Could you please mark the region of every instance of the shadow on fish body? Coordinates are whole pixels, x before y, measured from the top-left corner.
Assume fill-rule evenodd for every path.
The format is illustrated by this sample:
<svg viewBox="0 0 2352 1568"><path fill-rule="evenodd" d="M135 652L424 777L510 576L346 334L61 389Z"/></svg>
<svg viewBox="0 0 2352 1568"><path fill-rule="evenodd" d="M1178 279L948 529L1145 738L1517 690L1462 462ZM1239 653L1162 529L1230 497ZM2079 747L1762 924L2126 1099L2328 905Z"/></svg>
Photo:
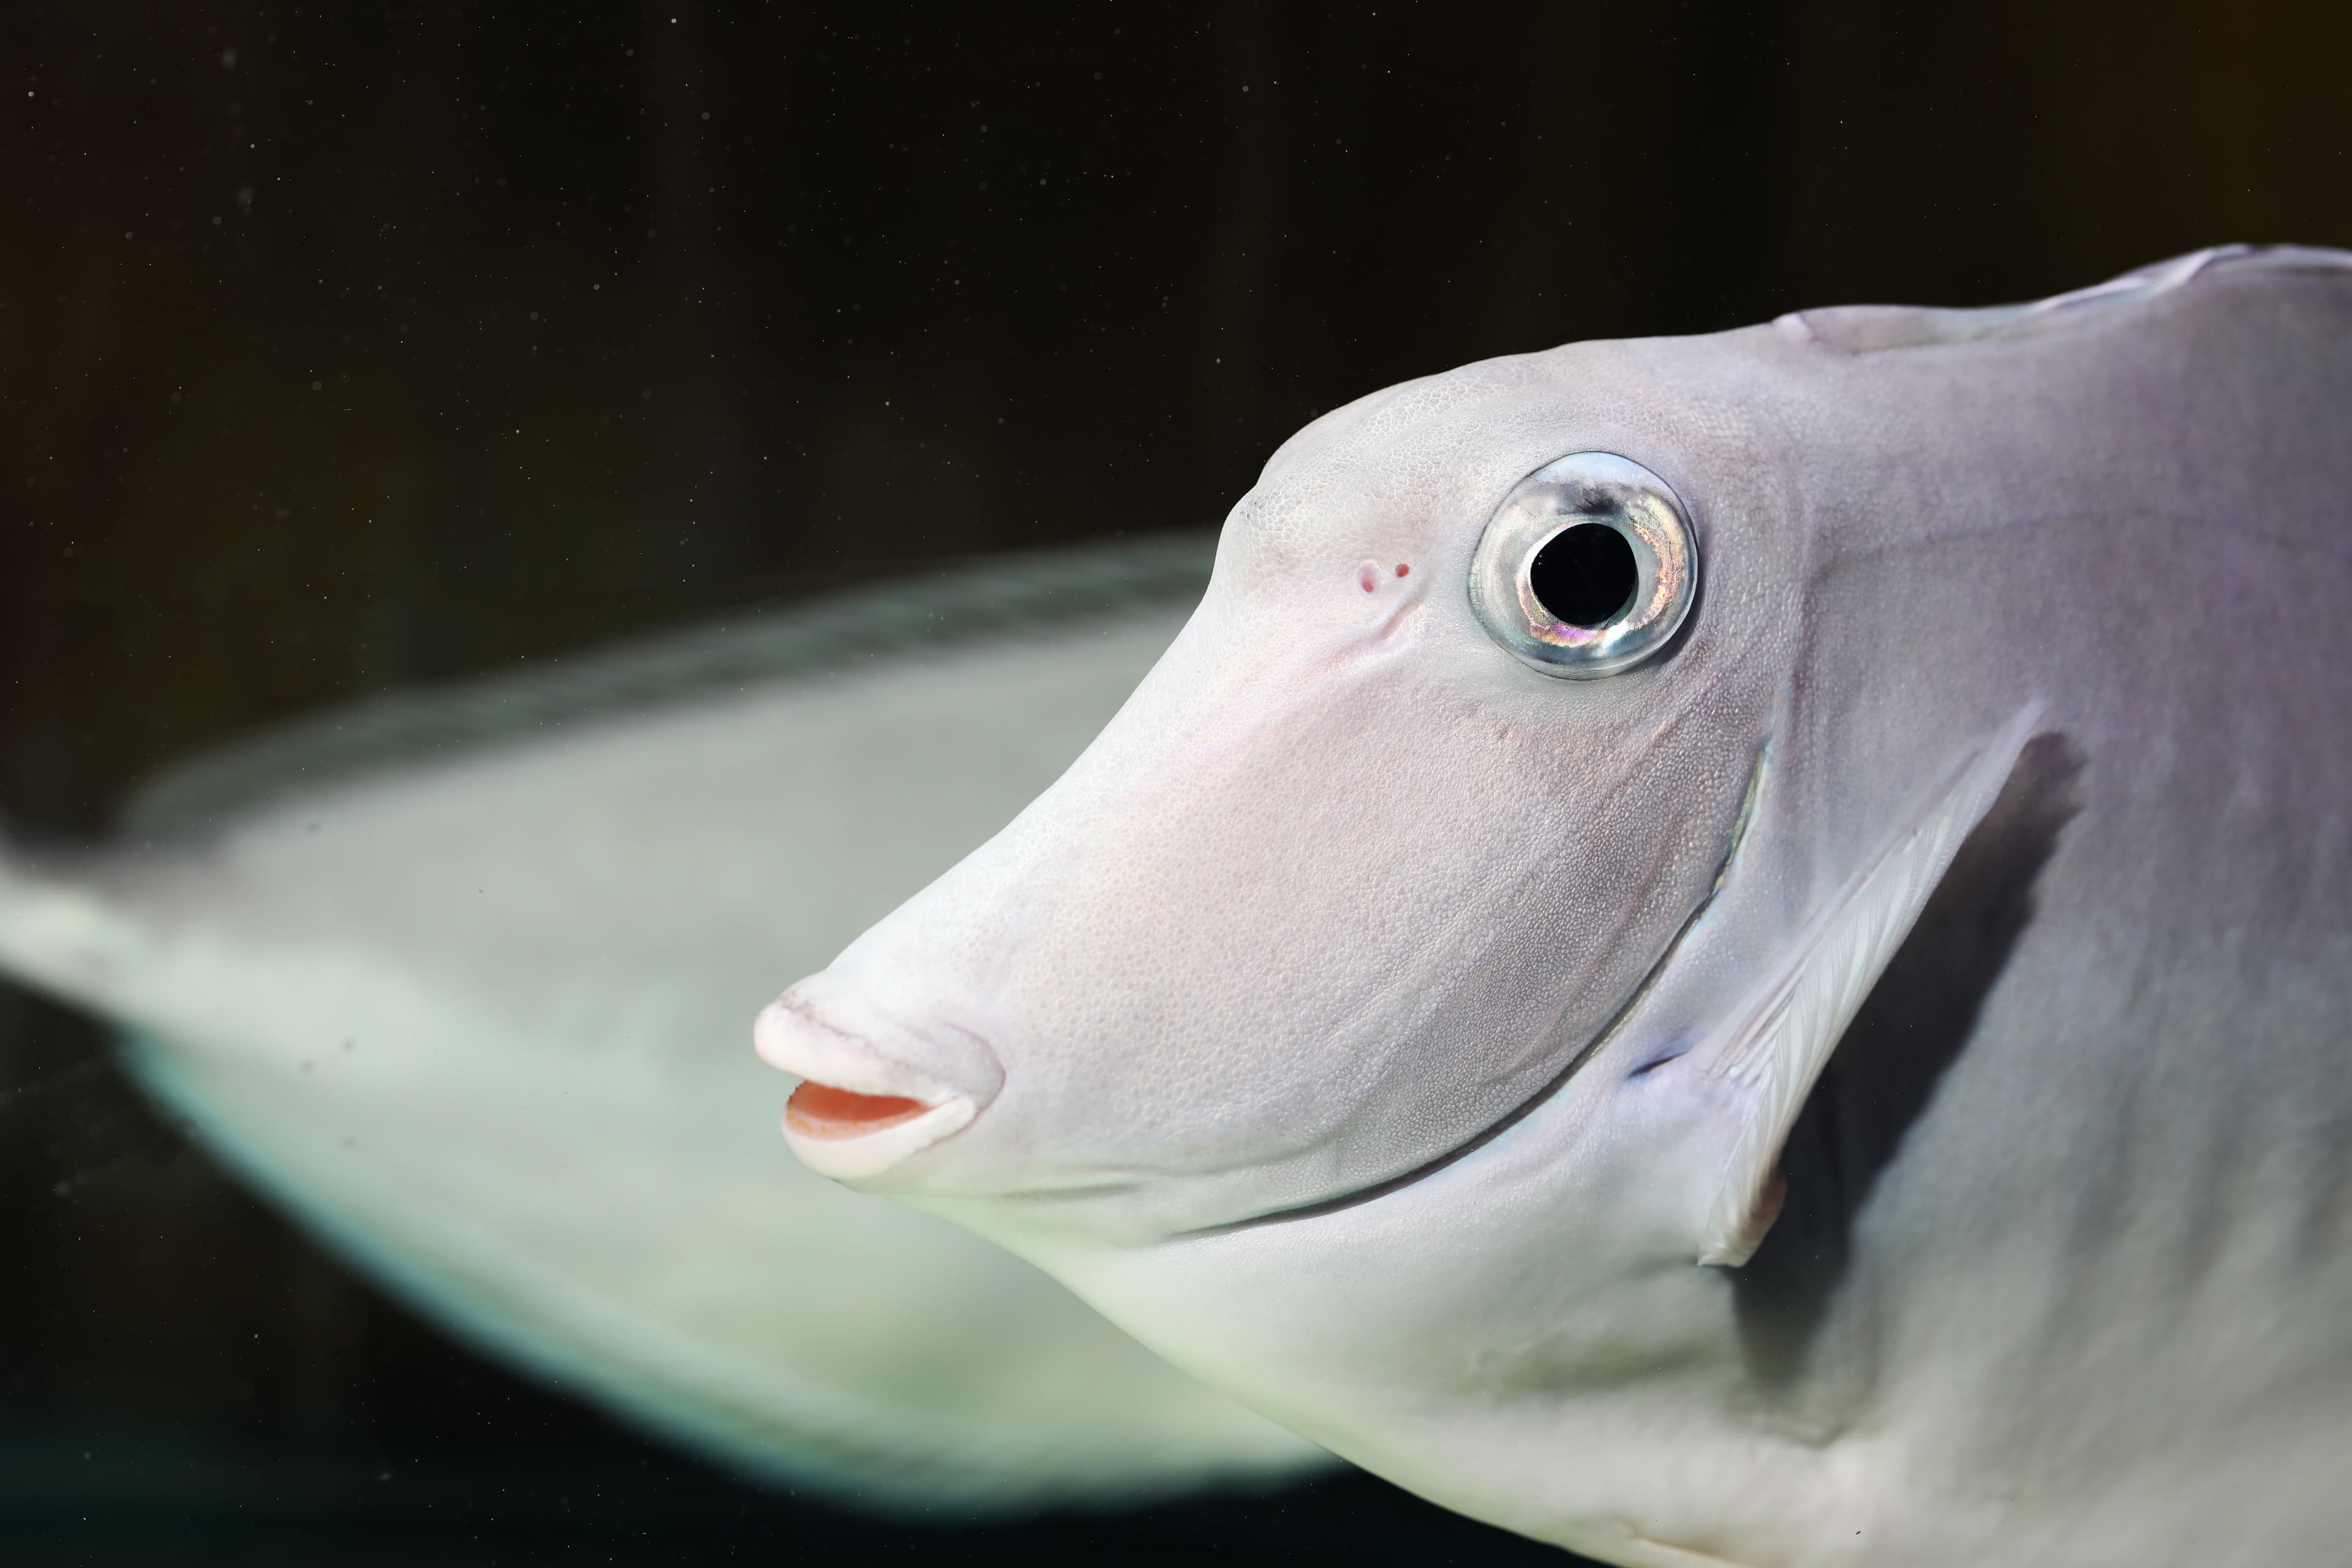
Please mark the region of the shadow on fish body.
<svg viewBox="0 0 2352 1568"><path fill-rule="evenodd" d="M2035 913L2035 888L2068 823L2083 809L2079 783L2087 759L2070 738L2048 731L2029 742L1995 805L1958 849L1948 871L1852 1024L1791 1130L1781 1161L1788 1187L1780 1217L1749 1262L1734 1274L1734 1301L1748 1370L1765 1386L1784 1389L1798 1381L1848 1281L1855 1227L1913 1124L1924 1114L1942 1078L1969 1047L1979 1016Z"/></svg>

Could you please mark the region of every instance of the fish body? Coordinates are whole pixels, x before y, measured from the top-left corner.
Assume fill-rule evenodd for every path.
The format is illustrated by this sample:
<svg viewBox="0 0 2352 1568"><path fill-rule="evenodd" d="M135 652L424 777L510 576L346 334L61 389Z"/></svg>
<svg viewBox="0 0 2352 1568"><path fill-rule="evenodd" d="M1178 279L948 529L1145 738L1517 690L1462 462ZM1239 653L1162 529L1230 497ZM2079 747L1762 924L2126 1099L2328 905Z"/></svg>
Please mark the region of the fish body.
<svg viewBox="0 0 2352 1568"><path fill-rule="evenodd" d="M1167 643L1205 574L1205 549L1180 540L966 571L566 661L563 666L331 714L184 765L146 793L121 843L86 853L0 855L0 967L121 1025L136 1075L215 1151L354 1263L478 1345L751 1472L879 1506L997 1509L1136 1499L1226 1479L1297 1474L1329 1461L1313 1447L1171 1369L1024 1262L927 1216L845 1191L803 1173L772 1138L772 1079L740 1050L741 1023L782 965L807 967L984 837L1070 760Z"/></svg>
<svg viewBox="0 0 2352 1568"><path fill-rule="evenodd" d="M1829 309L1717 337L1571 345L1408 383L1327 416L1281 449L1228 521L1202 607L1095 745L1014 824L761 1015L761 1054L848 1094L919 1110L888 1127L787 1121L811 1166L953 1218L1034 1259L1171 1359L1337 1452L1451 1507L1617 1563L2269 1563L2333 1560L2352 1522L2352 257L2244 248L2198 254L2042 304L1980 311ZM1617 516L1601 458L1643 472L1683 520L1697 563L1687 619L1643 663L1566 679L1483 626L1469 587L1516 497L1566 462L1565 518Z"/></svg>

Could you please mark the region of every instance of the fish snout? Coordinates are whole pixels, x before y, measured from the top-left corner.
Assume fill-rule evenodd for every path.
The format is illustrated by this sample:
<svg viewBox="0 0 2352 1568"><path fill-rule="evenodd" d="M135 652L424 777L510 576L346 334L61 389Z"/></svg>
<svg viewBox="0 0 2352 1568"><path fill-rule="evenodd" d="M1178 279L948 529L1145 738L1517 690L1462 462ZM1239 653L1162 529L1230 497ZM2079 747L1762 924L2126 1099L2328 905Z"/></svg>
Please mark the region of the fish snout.
<svg viewBox="0 0 2352 1568"><path fill-rule="evenodd" d="M868 1181L967 1126L995 1096L1004 1079L1002 1066L986 1039L969 1030L937 1021L919 1030L904 1027L867 1001L842 993L823 973L793 986L761 1011L753 1026L754 1048L763 1062L803 1079L790 1098L782 1126L787 1143L802 1163L819 1174L849 1184Z"/></svg>

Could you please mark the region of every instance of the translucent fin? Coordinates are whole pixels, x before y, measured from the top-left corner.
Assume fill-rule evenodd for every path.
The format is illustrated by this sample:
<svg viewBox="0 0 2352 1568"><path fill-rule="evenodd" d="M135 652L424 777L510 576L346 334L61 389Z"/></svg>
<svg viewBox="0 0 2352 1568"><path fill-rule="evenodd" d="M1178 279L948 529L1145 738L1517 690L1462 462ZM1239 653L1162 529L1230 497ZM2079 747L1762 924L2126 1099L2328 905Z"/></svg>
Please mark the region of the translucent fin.
<svg viewBox="0 0 2352 1568"><path fill-rule="evenodd" d="M1708 1075L1743 1089L1741 1119L1705 1232L1699 1262L1736 1268L1751 1257L1778 1214L1782 1191L1777 1164L1790 1129L1844 1030L1911 928L1959 846L1992 805L2038 721L2039 707L2021 710L1964 763L1922 814L1829 903L1791 949L1789 956L1735 1015Z"/></svg>
<svg viewBox="0 0 2352 1568"><path fill-rule="evenodd" d="M939 1218L826 1183L794 1162L775 1126L791 1085L751 1056L749 1027L759 1006L996 831L1082 751L1173 637L1210 565L1205 537L1020 560L856 593L478 682L330 713L177 769L142 800L132 826L161 847L57 854L0 850L0 972L89 1006L124 1029L135 1077L231 1166L350 1260L478 1345L752 1474L887 1510L997 1510L1127 1502L1223 1482L1264 1483L1330 1465L1328 1456L1169 1365L1029 1265Z"/></svg>
<svg viewBox="0 0 2352 1568"><path fill-rule="evenodd" d="M109 1011L123 998L127 978L137 971L144 940L137 929L97 892L28 854L4 830L0 830L0 973L28 983L63 1000Z"/></svg>
<svg viewBox="0 0 2352 1568"><path fill-rule="evenodd" d="M2103 282L2032 302L1969 309L1864 305L1816 308L1783 315L1772 324L1783 336L1842 354L1858 354L2026 336L2097 318L2111 309L2134 305L2181 289L2206 277L2251 272L2352 273L2352 252L2308 247L2231 245L2212 247L2143 267Z"/></svg>
<svg viewBox="0 0 2352 1568"><path fill-rule="evenodd" d="M555 732L730 695L752 685L826 678L898 658L934 659L974 646L1046 635L1065 626L1196 603L1209 577L1216 535L1204 531L1013 555L834 592L808 600L747 606L723 621L587 650L507 673L391 693L255 734L174 765L135 795L124 825L137 834L195 832L286 795L308 795L388 770L451 760L496 745L547 740Z"/></svg>

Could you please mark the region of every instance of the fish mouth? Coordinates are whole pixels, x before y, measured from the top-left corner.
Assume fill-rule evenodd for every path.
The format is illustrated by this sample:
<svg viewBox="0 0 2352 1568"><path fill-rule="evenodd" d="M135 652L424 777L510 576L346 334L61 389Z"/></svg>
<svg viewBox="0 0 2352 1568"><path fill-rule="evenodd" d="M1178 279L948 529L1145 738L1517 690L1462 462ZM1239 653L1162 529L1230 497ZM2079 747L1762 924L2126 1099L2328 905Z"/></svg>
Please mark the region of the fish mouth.
<svg viewBox="0 0 2352 1568"><path fill-rule="evenodd" d="M754 1049L765 1063L803 1079L790 1096L782 1121L783 1138L796 1157L815 1173L844 1183L871 1179L967 1126L1001 1082L1001 1068L992 1082L961 1088L882 1047L889 1031L852 1026L794 988L763 1008L753 1025ZM986 1047L970 1039L962 1056Z"/></svg>
<svg viewBox="0 0 2352 1568"><path fill-rule="evenodd" d="M914 1120L933 1109L921 1100L908 1096L863 1094L805 1079L788 1098L784 1124L799 1137L829 1141L867 1135Z"/></svg>

